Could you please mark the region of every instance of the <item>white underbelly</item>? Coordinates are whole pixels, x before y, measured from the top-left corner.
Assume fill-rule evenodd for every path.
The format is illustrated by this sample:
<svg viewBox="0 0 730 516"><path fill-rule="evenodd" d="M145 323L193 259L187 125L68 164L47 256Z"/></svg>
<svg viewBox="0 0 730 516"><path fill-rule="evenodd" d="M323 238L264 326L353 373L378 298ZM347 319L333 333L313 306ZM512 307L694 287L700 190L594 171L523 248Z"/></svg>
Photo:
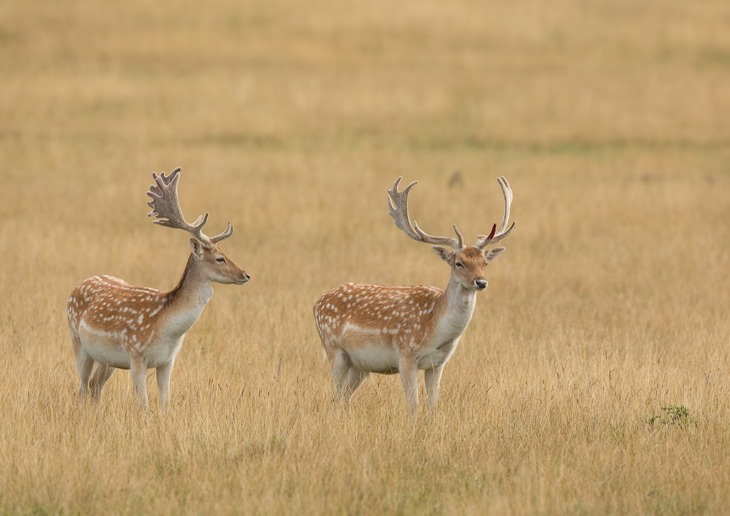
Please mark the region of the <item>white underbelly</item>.
<svg viewBox="0 0 730 516"><path fill-rule="evenodd" d="M354 366L363 371L378 373L393 373L398 372L399 362L399 354L395 348L388 346L365 346L354 349L350 349L347 351Z"/></svg>
<svg viewBox="0 0 730 516"><path fill-rule="evenodd" d="M124 339L120 335L97 330L82 323L79 334L83 350L95 361L101 364L121 369L130 369L130 355L122 343ZM137 343L135 351L140 352L148 368L155 368L170 362L180 350L184 339L184 335L180 337L160 340L153 345L149 343Z"/></svg>
<svg viewBox="0 0 730 516"><path fill-rule="evenodd" d="M130 356L121 344L121 339L118 334L95 329L87 325L82 321L79 330L79 335L82 349L95 361L101 364L123 369L130 369Z"/></svg>
<svg viewBox="0 0 730 516"><path fill-rule="evenodd" d="M127 352L119 346L113 347L105 345L96 345L93 343L86 343L83 347L85 351L89 354L93 360L101 364L122 369L130 369L130 358Z"/></svg>
<svg viewBox="0 0 730 516"><path fill-rule="evenodd" d="M383 345L362 346L348 349L347 352L353 365L359 370L375 373L393 374L399 372L399 353L395 346ZM450 358L458 344L457 340L435 347L423 350L416 358L417 368L421 370L437 368L446 363Z"/></svg>

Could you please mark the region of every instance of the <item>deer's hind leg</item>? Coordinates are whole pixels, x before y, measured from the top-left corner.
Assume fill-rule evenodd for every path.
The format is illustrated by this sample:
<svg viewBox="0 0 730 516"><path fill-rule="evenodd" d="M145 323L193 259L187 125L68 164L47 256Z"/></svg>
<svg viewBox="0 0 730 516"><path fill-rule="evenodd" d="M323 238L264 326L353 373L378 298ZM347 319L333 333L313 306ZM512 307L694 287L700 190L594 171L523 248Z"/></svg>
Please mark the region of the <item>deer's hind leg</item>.
<svg viewBox="0 0 730 516"><path fill-rule="evenodd" d="M79 377L79 387L78 396L79 402L83 403L87 399L89 387L89 380L94 362L90 355L83 349L79 336L72 332L73 354L74 352L75 363Z"/></svg>
<svg viewBox="0 0 730 516"><path fill-rule="evenodd" d="M354 367L350 367L347 375L345 388L347 393L349 393L347 397L351 397L357 389L365 380L369 376L369 372L360 370Z"/></svg>
<svg viewBox="0 0 730 516"><path fill-rule="evenodd" d="M355 391L369 375L368 372L359 370L355 367L346 351L340 348L327 348L327 355L330 364L331 372L335 390L335 396L338 401L343 400L349 400Z"/></svg>
<svg viewBox="0 0 730 516"><path fill-rule="evenodd" d="M100 400L102 391L105 384L116 370L115 368L97 363L91 376L90 384L92 400L96 401Z"/></svg>

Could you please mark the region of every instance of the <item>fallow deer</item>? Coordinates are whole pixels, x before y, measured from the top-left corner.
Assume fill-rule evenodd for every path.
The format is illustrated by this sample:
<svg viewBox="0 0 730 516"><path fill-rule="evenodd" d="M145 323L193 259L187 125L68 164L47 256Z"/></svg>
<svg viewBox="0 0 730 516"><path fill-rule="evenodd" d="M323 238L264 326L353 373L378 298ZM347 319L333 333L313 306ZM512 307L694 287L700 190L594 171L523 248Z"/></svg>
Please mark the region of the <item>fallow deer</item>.
<svg viewBox="0 0 730 516"><path fill-rule="evenodd" d="M91 387L92 400L99 400L104 385L116 369L130 369L134 389L141 405L146 407L148 403L146 381L148 368L155 368L160 403L164 408L169 402L170 378L176 356L181 347L186 333L198 319L213 293L211 282L242 285L250 280L250 276L222 253L217 244L234 233L230 221L223 233L210 237L202 232L209 215L200 216L191 224L186 221L181 210L178 197L179 167L168 176L152 174L155 184L150 186L147 194L152 199L148 204L152 209L148 216L155 216L153 223L186 231L191 235L190 244L191 253L179 283L170 292L161 292L155 289L132 286L120 279L108 275L94 276L80 283L71 293L67 303L67 312L76 366L80 380L79 399L84 402Z"/></svg>
<svg viewBox="0 0 730 516"><path fill-rule="evenodd" d="M504 214L499 228L494 224L489 235L479 235L474 246L465 246L458 228L453 226L457 238L432 236L421 230L415 221L411 223L408 212L408 196L416 181L399 192L400 176L389 191L388 210L397 227L413 240L435 245L434 252L451 267L451 276L445 291L429 286L386 286L352 283L342 285L319 298L313 309L316 326L330 367L337 400L349 399L370 373L399 374L404 388L409 409L414 412L418 405L418 370L424 370L427 401L432 409L436 405L443 368L451 357L474 312L477 292L487 288L486 267L504 251L503 247L484 249L509 235L516 224L508 225L512 196L511 188L504 177L498 178L504 198ZM443 249L442 245L450 246L452 250Z"/></svg>

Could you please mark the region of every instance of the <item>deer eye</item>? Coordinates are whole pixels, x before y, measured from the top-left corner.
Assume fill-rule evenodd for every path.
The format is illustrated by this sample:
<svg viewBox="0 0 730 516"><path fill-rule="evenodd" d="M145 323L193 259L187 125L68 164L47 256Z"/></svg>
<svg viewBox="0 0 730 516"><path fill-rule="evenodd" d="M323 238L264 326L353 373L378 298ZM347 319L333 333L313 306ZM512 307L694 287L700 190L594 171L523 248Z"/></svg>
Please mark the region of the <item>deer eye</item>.
<svg viewBox="0 0 730 516"><path fill-rule="evenodd" d="M217 257L216 260L216 262L223 264L227 263L226 262L226 259L223 257Z"/></svg>
<svg viewBox="0 0 730 516"><path fill-rule="evenodd" d="M456 261L455 264L456 267L459 268L463 268L463 263L460 261Z"/></svg>

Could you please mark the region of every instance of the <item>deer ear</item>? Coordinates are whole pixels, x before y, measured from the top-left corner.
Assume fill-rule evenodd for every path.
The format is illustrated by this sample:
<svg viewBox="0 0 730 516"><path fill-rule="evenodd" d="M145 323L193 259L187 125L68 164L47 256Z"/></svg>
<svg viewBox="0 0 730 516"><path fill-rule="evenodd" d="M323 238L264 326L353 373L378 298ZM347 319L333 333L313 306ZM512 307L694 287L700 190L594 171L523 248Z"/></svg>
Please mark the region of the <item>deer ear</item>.
<svg viewBox="0 0 730 516"><path fill-rule="evenodd" d="M485 253L485 257L488 263L494 260L498 257L505 251L505 247L499 247L491 249Z"/></svg>
<svg viewBox="0 0 730 516"><path fill-rule="evenodd" d="M192 254L197 258L200 258L203 254L203 245L201 242L194 238L190 238L190 246Z"/></svg>
<svg viewBox="0 0 730 516"><path fill-rule="evenodd" d="M444 261L450 264L453 253L441 247L433 247L434 252Z"/></svg>

